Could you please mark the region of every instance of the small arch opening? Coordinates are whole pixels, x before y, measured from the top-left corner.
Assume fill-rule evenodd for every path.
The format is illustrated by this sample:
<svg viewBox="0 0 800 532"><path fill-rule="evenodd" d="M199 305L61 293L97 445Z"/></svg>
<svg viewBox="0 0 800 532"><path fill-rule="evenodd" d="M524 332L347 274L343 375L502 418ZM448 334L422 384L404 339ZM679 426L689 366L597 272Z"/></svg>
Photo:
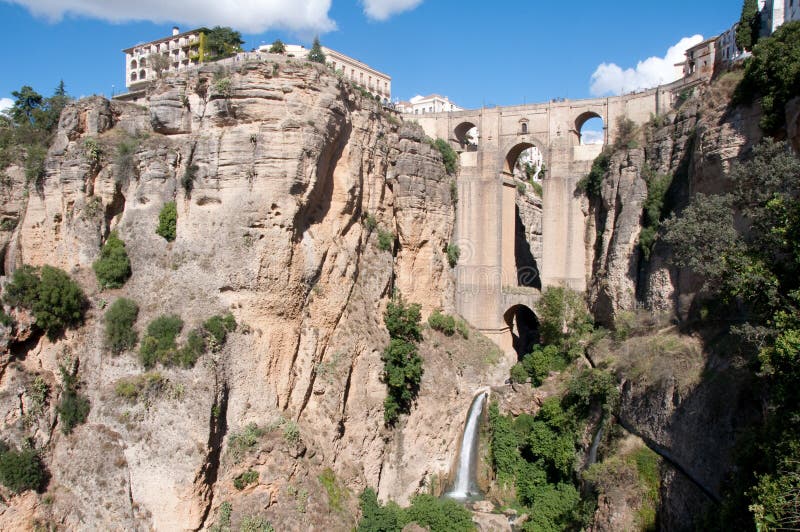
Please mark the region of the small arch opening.
<svg viewBox="0 0 800 532"><path fill-rule="evenodd" d="M146 79L147 75L146 71L143 68L140 72L139 76L141 80L142 80Z"/></svg>
<svg viewBox="0 0 800 532"><path fill-rule="evenodd" d="M576 119L575 128L579 138L579 143L583 145L605 144L605 125L601 116L594 112L585 112Z"/></svg>
<svg viewBox="0 0 800 532"><path fill-rule="evenodd" d="M463 122L456 127L454 131L455 136L462 149L466 151L476 151L478 147L478 136L479 134L478 129L472 122Z"/></svg>
<svg viewBox="0 0 800 532"><path fill-rule="evenodd" d="M133 81L137 81L137 73L135 72L131 72L130 76L130 80Z"/></svg>
<svg viewBox="0 0 800 532"><path fill-rule="evenodd" d="M528 123L526 122L522 122L521 125L521 133L523 134L527 134L528 132Z"/></svg>
<svg viewBox="0 0 800 532"><path fill-rule="evenodd" d="M539 327L539 322L534 312L528 307L524 305L516 305L508 309L504 314L504 319L512 336L512 344L520 362L525 356L533 351L534 346L540 342Z"/></svg>
<svg viewBox="0 0 800 532"><path fill-rule="evenodd" d="M544 160L543 155L537 146L530 143L520 143L510 150L506 158L504 171L524 181L540 181L544 176Z"/></svg>
<svg viewBox="0 0 800 532"><path fill-rule="evenodd" d="M134 58L130 63L130 67L131 69L135 69L138 68L137 62Z"/></svg>

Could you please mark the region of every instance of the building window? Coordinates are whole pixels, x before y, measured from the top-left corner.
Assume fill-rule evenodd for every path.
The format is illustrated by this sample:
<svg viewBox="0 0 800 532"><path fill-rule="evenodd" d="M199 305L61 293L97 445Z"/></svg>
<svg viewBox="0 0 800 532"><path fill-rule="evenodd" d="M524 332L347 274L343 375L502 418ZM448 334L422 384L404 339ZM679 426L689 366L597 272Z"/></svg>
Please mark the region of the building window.
<svg viewBox="0 0 800 532"><path fill-rule="evenodd" d="M527 134L528 132L528 124L525 122L524 121L521 125L521 130L522 134Z"/></svg>
<svg viewBox="0 0 800 532"><path fill-rule="evenodd" d="M130 80L133 81L137 81L137 73L135 72L131 72L130 76Z"/></svg>
<svg viewBox="0 0 800 532"><path fill-rule="evenodd" d="M139 63L140 67L146 67L146 58L142 58Z"/></svg>
<svg viewBox="0 0 800 532"><path fill-rule="evenodd" d="M137 67L137 62L136 60L132 60L130 65L131 69L136 69Z"/></svg>
<svg viewBox="0 0 800 532"><path fill-rule="evenodd" d="M142 80L146 79L147 75L146 71L145 70L141 70L139 76L141 80Z"/></svg>

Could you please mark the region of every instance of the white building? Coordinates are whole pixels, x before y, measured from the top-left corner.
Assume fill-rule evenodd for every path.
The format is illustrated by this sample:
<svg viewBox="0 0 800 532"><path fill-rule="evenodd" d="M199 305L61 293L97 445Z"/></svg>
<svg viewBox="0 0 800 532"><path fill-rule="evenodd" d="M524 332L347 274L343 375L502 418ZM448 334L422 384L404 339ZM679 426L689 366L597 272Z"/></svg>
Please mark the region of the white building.
<svg viewBox="0 0 800 532"><path fill-rule="evenodd" d="M174 27L171 36L132 47L124 50L126 65L126 87L130 90L135 90L140 88L157 77L154 60L156 55L165 56L167 61L163 61L163 72L175 72L183 70L197 64L203 60L205 41L205 33L201 30L194 30L181 33L178 27Z"/></svg>
<svg viewBox="0 0 800 532"><path fill-rule="evenodd" d="M378 96L387 104L391 98L391 76L375 69L366 64L337 51L323 46L322 50L326 57L327 64L336 72L340 72L343 77L359 85L372 94ZM310 50L301 45L291 44L285 46L285 56L290 57L306 58ZM270 45L259 46L259 51L266 52L270 49Z"/></svg>
<svg viewBox="0 0 800 532"><path fill-rule="evenodd" d="M419 95L412 98L408 101L401 101L396 104L397 110L403 113L410 114L421 114L460 111L464 109L449 100L446 96L444 97L437 94L432 94L427 96L423 96Z"/></svg>
<svg viewBox="0 0 800 532"><path fill-rule="evenodd" d="M759 0L759 8L761 16L761 36L770 36L779 27L784 23L784 12L786 0Z"/></svg>
<svg viewBox="0 0 800 532"><path fill-rule="evenodd" d="M739 24L737 21L731 28L720 35L717 41L717 49L715 53L715 60L719 63L727 65L745 57L742 51L738 47L736 43L736 32Z"/></svg>

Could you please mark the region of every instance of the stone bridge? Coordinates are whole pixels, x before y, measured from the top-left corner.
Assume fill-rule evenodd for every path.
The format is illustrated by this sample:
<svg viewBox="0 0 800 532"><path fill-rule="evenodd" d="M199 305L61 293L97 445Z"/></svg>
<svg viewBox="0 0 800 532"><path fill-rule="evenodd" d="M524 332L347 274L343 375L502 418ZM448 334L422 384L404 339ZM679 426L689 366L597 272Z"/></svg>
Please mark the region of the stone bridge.
<svg viewBox="0 0 800 532"><path fill-rule="evenodd" d="M538 288L561 284L580 291L585 291L590 270L585 200L576 191L577 182L586 175L603 145L581 143L581 128L591 118L603 119L603 144L613 143L618 123L624 117L641 124L671 109L677 94L695 84L682 80L651 90L614 97L576 100L559 100L548 103L418 115L414 117L430 137L447 139L460 156L457 215L455 241L462 251L456 271L456 311L510 354L520 341L525 343L524 319L536 319L532 311L540 295ZM539 277L535 282L520 286L523 276L515 249L519 224L516 205L517 187L512 171L522 151L535 146L541 151L546 171L543 181L542 232L540 259L526 275ZM477 128L477 139L469 139L467 134Z"/></svg>

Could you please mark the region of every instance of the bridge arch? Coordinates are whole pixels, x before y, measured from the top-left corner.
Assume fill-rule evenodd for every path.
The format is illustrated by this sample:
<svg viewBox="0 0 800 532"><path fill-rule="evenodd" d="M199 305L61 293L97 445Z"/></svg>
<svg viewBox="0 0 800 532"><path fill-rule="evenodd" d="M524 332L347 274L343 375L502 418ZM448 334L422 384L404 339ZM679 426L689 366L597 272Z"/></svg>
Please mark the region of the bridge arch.
<svg viewBox="0 0 800 532"><path fill-rule="evenodd" d="M466 121L457 125L453 131L455 139L456 139L462 149L467 150L477 150L478 144L478 131L477 126L472 122Z"/></svg>
<svg viewBox="0 0 800 532"><path fill-rule="evenodd" d="M534 346L540 342L539 331L539 322L535 312L525 305L521 304L515 304L505 311L503 317L511 335L513 348L517 354L518 360L522 360L524 356L532 352Z"/></svg>
<svg viewBox="0 0 800 532"><path fill-rule="evenodd" d="M542 157L544 163L547 159L545 145L529 135L524 135L522 139L508 145L504 150L506 155L503 161L503 166L500 171L507 174L512 174L519 158L525 151L531 148L538 149Z"/></svg>
<svg viewBox="0 0 800 532"><path fill-rule="evenodd" d="M589 110L582 113L575 119L574 130L578 138L578 143L582 145L587 144L595 144L595 138L589 138L589 135L585 135L584 128L589 127L592 132L598 131L597 126L600 126L599 130L602 135L602 143L605 144L605 131L606 125L602 116L597 112Z"/></svg>

